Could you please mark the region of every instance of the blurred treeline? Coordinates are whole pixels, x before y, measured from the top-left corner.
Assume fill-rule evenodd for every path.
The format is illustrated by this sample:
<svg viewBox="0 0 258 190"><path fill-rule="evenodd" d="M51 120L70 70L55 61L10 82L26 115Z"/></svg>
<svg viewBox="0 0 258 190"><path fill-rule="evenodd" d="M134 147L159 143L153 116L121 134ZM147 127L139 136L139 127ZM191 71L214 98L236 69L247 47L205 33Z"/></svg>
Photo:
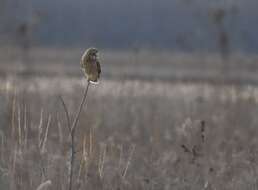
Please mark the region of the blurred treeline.
<svg viewBox="0 0 258 190"><path fill-rule="evenodd" d="M136 49L140 48L159 49L169 49L181 51L216 51L222 48L227 48L234 51L251 52L257 52L258 48L258 26L257 22L258 16L258 0L236 0L232 1L226 0L122 0L28 0L0 0L0 44L14 44L21 43L25 46L31 44L42 46L74 47L87 46L96 46L109 49Z"/></svg>

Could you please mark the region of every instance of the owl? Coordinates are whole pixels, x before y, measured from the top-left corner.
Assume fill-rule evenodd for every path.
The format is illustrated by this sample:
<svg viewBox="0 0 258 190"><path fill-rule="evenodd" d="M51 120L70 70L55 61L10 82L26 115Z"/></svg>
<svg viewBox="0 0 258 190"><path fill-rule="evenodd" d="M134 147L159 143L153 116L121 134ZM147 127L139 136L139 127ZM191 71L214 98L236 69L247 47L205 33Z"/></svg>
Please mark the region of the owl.
<svg viewBox="0 0 258 190"><path fill-rule="evenodd" d="M95 48L90 48L86 50L81 59L81 67L88 81L89 82L93 84L97 84L100 76L101 70L100 63L97 56L98 50Z"/></svg>

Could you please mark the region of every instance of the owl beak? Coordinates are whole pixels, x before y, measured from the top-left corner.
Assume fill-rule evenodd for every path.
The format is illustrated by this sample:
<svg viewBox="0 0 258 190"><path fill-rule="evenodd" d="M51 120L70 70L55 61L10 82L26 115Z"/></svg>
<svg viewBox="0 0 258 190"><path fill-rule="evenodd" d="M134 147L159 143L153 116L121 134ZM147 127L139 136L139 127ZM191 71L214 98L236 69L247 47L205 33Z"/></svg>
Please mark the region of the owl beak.
<svg viewBox="0 0 258 190"><path fill-rule="evenodd" d="M93 54L95 55L92 55L92 58L95 62L97 59L97 54Z"/></svg>

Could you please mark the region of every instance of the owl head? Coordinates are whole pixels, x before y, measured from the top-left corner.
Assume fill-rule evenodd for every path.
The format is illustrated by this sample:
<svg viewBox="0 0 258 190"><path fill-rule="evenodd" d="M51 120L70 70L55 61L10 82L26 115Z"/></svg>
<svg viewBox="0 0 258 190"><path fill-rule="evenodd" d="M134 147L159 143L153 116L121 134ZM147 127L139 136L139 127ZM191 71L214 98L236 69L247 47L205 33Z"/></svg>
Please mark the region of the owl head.
<svg viewBox="0 0 258 190"><path fill-rule="evenodd" d="M85 53L86 55L86 59L89 61L96 61L97 60L97 56L98 50L95 48L88 48Z"/></svg>

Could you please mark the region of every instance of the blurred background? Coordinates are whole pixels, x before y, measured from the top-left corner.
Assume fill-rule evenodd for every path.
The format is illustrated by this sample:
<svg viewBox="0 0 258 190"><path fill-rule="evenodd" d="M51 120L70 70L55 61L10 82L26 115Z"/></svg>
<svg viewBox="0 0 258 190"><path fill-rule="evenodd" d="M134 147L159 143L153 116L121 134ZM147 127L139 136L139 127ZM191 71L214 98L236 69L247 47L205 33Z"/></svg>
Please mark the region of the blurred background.
<svg viewBox="0 0 258 190"><path fill-rule="evenodd" d="M87 47L97 47L105 54L104 67L109 64L119 64L114 68L110 69L111 66L104 70L103 76L134 77L162 78L172 80L203 79L212 80L221 78L220 74L228 73L227 81L235 81L240 82L248 79L254 82L248 73L247 68L254 72L258 43L257 35L258 29L256 22L258 16L256 0L220 0L216 1L190 0L166 0L156 1L150 0L133 1L124 0L120 1L114 0L105 1L87 0L78 0L74 1L64 0L45 1L33 0L22 1L16 0L0 0L0 33L1 55L2 59L9 59L5 62L1 60L2 76L4 72L4 63L18 64L17 66L11 65L8 71L17 73L22 72L28 73L34 70L39 71L43 64L53 63L47 66L53 72L60 72L60 68L53 68L58 63L70 65L61 67L70 74L79 74L72 69L77 68L80 56ZM155 63L157 67L140 66L144 68L134 70L135 64ZM117 72L112 72L118 68L121 69L122 76ZM244 68L243 74L237 73ZM150 75L148 70L155 70ZM243 78L238 81L238 76ZM148 72L142 73L142 69ZM246 75L244 79L241 75ZM40 71L50 73L44 70Z"/></svg>
<svg viewBox="0 0 258 190"><path fill-rule="evenodd" d="M0 189L21 190L35 189L46 180L52 180L51 189L67 190L70 153L70 141L64 109L60 100L60 95L66 104L71 118L75 116L86 82L80 67L80 59L85 50L90 47L98 48L102 70L100 84L90 86L86 104L83 109L76 134L76 145L78 149L75 162L75 176L74 189L134 189L207 189L234 190L238 189L255 190L258 185L258 127L258 54L258 0L88 0L0 0Z"/></svg>
<svg viewBox="0 0 258 190"><path fill-rule="evenodd" d="M257 53L258 44L256 35L258 28L256 22L257 14L257 1L253 0L221 0L215 1L209 0L205 1L201 0L174 0L170 1L166 0L157 1L151 0L132 1L124 0L120 1L116 0L103 1L85 0L70 1L66 0L43 1L37 0L29 0L24 2L19 0L1 0L1 45L17 45L23 42L25 37L30 38L28 43L32 46L68 48L95 46L104 49L122 50L129 49L169 49L174 51L193 52L218 52L218 42L223 34L225 39L232 52L236 52Z"/></svg>

